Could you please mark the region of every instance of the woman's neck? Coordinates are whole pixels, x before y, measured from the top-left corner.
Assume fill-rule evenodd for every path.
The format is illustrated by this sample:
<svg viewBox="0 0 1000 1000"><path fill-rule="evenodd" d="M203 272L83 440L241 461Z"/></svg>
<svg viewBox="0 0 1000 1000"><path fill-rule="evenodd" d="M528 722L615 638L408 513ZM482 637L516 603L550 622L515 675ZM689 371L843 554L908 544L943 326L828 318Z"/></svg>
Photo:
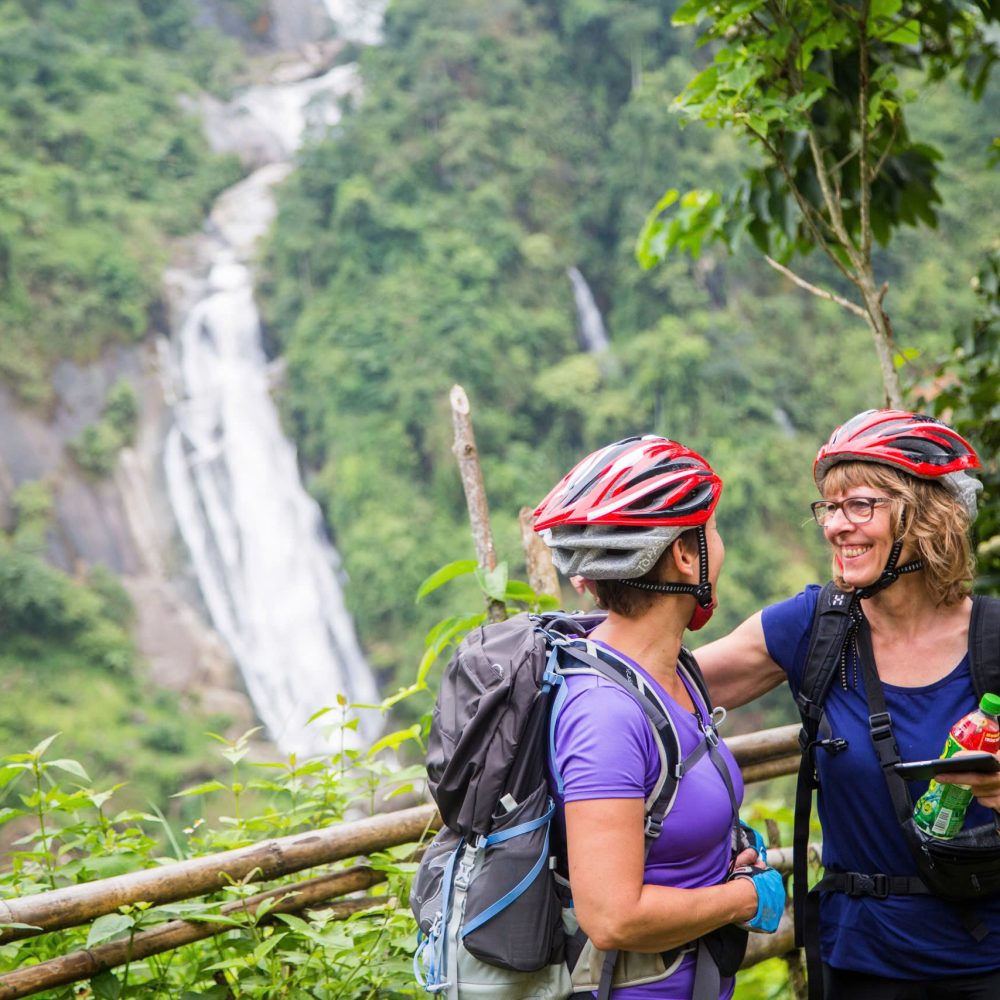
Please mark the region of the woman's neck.
<svg viewBox="0 0 1000 1000"><path fill-rule="evenodd" d="M661 603L665 606L660 608L659 603L638 618L627 618L614 612L609 612L607 618L591 632L590 637L604 643L627 656L640 665L669 691L679 682L677 663L686 623L680 620L682 613L690 614L690 610L678 610L675 606L685 602L672 599Z"/></svg>

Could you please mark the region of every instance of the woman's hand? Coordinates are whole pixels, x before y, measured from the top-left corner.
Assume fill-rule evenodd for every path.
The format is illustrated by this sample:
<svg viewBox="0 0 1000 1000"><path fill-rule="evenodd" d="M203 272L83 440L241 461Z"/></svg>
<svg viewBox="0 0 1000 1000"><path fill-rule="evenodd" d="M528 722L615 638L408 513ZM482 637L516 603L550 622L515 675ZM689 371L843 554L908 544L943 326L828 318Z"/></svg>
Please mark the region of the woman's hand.
<svg viewBox="0 0 1000 1000"><path fill-rule="evenodd" d="M956 772L939 775L935 777L939 784L951 784L967 786L971 789L976 799L983 805L1000 813L1000 771L991 773L975 772L968 772ZM997 758L1000 759L1000 754L996 754Z"/></svg>

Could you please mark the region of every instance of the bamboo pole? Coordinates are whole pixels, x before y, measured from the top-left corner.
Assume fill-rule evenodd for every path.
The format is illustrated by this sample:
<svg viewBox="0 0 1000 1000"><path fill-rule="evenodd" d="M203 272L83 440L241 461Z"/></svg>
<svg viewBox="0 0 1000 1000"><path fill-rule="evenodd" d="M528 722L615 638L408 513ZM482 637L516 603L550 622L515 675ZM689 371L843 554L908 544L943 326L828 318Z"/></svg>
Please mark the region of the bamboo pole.
<svg viewBox="0 0 1000 1000"><path fill-rule="evenodd" d="M537 594L544 594L559 599L561 595L557 572L552 561L550 548L533 529L534 516L531 508L524 507L519 512L519 522L521 530L522 547L526 557L527 582Z"/></svg>
<svg viewBox="0 0 1000 1000"><path fill-rule="evenodd" d="M231 923L223 922L174 920L133 936L75 952L0 975L0 1000L15 1000L45 990L71 984L125 964L145 959L233 929ZM275 913L298 913L335 897L362 890L387 880L385 874L363 867L355 867L347 871L281 887L226 904L218 911L221 916L245 913L251 918L264 901L277 900L264 919ZM372 897L367 897L328 906L336 920L380 903Z"/></svg>
<svg viewBox="0 0 1000 1000"><path fill-rule="evenodd" d="M777 931L773 934L751 934L745 956L740 968L747 968L774 957L782 957L794 950L794 935L792 919L786 912L782 917Z"/></svg>
<svg viewBox="0 0 1000 1000"><path fill-rule="evenodd" d="M757 764L772 758L782 758L793 755L798 757L800 753L798 738L800 730L800 724L793 724L746 734L725 737L725 743L741 766L748 764Z"/></svg>
<svg viewBox="0 0 1000 1000"><path fill-rule="evenodd" d="M324 864L419 840L426 830L438 822L435 806L425 805L280 838L217 854L25 897L0 900L0 923L29 926L0 927L0 941L6 942L86 923L130 903L144 902L156 905L199 896L217 890L230 883L250 879L265 881Z"/></svg>
<svg viewBox="0 0 1000 1000"><path fill-rule="evenodd" d="M471 409L466 393L460 385L454 385L449 393L453 420L454 436L453 451L457 461L465 495L479 564L484 570L491 571L496 568L496 557L490 525L488 505L471 418ZM487 616L490 621L499 621L506 618L506 610L504 601L487 598Z"/></svg>

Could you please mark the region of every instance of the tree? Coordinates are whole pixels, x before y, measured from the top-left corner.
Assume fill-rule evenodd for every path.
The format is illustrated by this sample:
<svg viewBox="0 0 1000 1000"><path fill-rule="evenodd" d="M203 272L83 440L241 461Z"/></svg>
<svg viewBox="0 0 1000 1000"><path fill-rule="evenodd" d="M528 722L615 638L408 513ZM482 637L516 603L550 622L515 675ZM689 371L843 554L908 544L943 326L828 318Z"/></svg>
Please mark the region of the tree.
<svg viewBox="0 0 1000 1000"><path fill-rule="evenodd" d="M979 303L978 313L969 327L956 330L953 354L939 369L933 382L923 394L938 415L946 418L961 432L973 441L984 464L979 476L984 486L974 531L979 568L977 587L986 592L1000 594L1000 258L1000 244L991 249L974 283Z"/></svg>
<svg viewBox="0 0 1000 1000"><path fill-rule="evenodd" d="M886 245L898 226L937 223L939 150L912 139L905 119L919 93L905 85L917 72L934 81L956 73L972 97L980 97L998 53L995 29L1000 10L994 0L747 0L737 3L714 0L686 0L674 14L675 25L704 25L702 43L718 43L712 62L696 75L674 102L679 111L708 125L737 128L761 156L759 164L746 170L742 184L725 195L708 190L668 191L649 215L638 244L639 261L649 268L677 249L697 257L705 240L722 240L731 246L746 232L772 265L808 292L836 302L865 320L874 338L888 405L903 405L893 330L884 302L889 285L876 276L875 243ZM844 288L823 288L786 267L792 256L820 249L839 273Z"/></svg>

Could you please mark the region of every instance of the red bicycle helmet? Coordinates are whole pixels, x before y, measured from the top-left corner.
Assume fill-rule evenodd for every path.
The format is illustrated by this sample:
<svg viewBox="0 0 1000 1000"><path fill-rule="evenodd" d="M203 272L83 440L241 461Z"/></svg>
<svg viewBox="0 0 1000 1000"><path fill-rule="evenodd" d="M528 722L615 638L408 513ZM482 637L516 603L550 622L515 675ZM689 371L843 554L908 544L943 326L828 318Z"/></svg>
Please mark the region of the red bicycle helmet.
<svg viewBox="0 0 1000 1000"><path fill-rule="evenodd" d="M566 525L602 525L628 527L672 526L682 528L706 524L715 508L722 488L722 482L702 457L688 448L662 437L645 436L627 438L594 452L578 463L551 491L535 510L535 531Z"/></svg>
<svg viewBox="0 0 1000 1000"><path fill-rule="evenodd" d="M580 576L589 580L617 580L634 587L669 594L690 594L697 600L688 628L702 628L716 607L708 575L708 551L704 527L716 507L723 483L701 456L675 442L658 436L630 437L596 451L576 465L535 509L535 528L551 548L554 566L567 576ZM697 585L636 579L649 572L666 549L686 528L697 528L700 559L700 580Z"/></svg>
<svg viewBox="0 0 1000 1000"><path fill-rule="evenodd" d="M966 470L980 467L981 463L975 451L963 437L941 421L927 415L892 409L872 410L860 413L835 430L828 441L818 452L814 465L814 478L819 486L829 468L836 464L847 461L873 462L894 467L919 478L939 480L962 504L974 519L976 511L976 494L982 484L966 474Z"/></svg>

